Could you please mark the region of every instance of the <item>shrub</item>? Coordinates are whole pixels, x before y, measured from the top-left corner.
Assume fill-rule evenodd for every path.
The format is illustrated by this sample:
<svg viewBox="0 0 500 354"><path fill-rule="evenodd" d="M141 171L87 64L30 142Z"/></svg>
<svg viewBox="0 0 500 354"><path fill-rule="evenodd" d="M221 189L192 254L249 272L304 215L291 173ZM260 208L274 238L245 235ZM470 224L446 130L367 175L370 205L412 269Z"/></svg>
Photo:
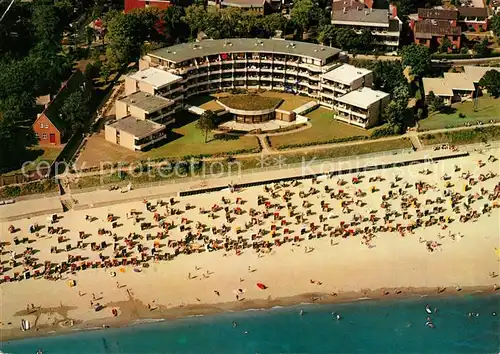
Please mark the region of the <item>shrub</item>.
<svg viewBox="0 0 500 354"><path fill-rule="evenodd" d="M40 194L50 192L56 192L57 184L53 178L49 179L46 179L15 186L7 186L0 189L0 198L12 198L32 194Z"/></svg>

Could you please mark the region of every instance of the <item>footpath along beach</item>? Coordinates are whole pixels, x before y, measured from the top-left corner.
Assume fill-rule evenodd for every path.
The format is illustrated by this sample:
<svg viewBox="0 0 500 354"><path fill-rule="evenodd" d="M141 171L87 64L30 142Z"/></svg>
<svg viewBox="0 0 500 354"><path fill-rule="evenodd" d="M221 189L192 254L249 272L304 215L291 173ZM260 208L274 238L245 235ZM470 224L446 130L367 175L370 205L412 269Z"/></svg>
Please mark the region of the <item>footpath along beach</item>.
<svg viewBox="0 0 500 354"><path fill-rule="evenodd" d="M2 304L0 335L2 340L106 326L123 326L139 319L171 318L233 310L289 305L304 302L324 302L347 301L364 297L379 298L483 292L494 292L498 283L500 219L498 204L500 195L498 151L492 150L484 154L472 153L468 156L431 163L322 178L244 188L170 199L138 201L36 217L0 223L2 251L3 282L0 286L0 296ZM30 321L30 330L21 331L21 319Z"/></svg>

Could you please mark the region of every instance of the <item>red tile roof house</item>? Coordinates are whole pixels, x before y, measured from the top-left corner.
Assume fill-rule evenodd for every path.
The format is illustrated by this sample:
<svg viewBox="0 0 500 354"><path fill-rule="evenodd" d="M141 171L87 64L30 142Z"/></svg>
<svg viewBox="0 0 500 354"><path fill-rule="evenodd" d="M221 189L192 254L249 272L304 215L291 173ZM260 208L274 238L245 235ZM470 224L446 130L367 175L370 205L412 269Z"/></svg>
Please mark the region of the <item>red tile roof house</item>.
<svg viewBox="0 0 500 354"><path fill-rule="evenodd" d="M169 0L125 0L124 3L124 12L127 13L135 9L140 8L154 7L163 10L167 8L171 5Z"/></svg>
<svg viewBox="0 0 500 354"><path fill-rule="evenodd" d="M478 32L483 31L487 31L488 25L488 11L486 8L470 7L458 7L459 17L459 23L466 27L468 31L474 31Z"/></svg>
<svg viewBox="0 0 500 354"><path fill-rule="evenodd" d="M68 140L72 133L71 127L68 127L61 118L60 114L60 110L64 103L64 100L72 93L79 89L84 90L90 94L91 87L80 70L76 70L62 86L55 97L50 101L44 110L37 118L33 124L33 130L37 136L40 145L59 145L63 144Z"/></svg>
<svg viewBox="0 0 500 354"><path fill-rule="evenodd" d="M413 30L415 43L424 45L430 48L434 48L438 47L444 38L448 38L452 44L453 49L460 49L461 45L461 28L457 24L458 16L458 11L452 10L430 9L418 8L418 20L412 20L409 27Z"/></svg>

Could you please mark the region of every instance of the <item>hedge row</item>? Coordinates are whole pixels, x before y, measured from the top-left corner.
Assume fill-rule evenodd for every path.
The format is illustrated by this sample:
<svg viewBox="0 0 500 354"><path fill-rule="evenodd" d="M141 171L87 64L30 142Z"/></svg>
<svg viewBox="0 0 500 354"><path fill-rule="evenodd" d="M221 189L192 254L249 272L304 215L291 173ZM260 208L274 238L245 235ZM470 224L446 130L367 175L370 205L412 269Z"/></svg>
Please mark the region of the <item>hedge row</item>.
<svg viewBox="0 0 500 354"><path fill-rule="evenodd" d="M52 192L57 192L57 188L58 186L54 178L45 179L20 185L11 186L7 186L0 188L0 198L4 199L7 198L12 198L32 194L38 194Z"/></svg>
<svg viewBox="0 0 500 354"><path fill-rule="evenodd" d="M349 136L351 137L346 137L328 140L329 141L316 141L297 144L285 144L277 147L278 150L284 150L288 149L306 147L327 144L339 143L355 141L371 139L367 136Z"/></svg>
<svg viewBox="0 0 500 354"><path fill-rule="evenodd" d="M475 59L492 57L496 57L500 56L500 53L492 52L489 56L485 57L471 54L463 54L457 53L453 54L435 53L431 55L432 60L433 59L447 59L451 60L458 59Z"/></svg>

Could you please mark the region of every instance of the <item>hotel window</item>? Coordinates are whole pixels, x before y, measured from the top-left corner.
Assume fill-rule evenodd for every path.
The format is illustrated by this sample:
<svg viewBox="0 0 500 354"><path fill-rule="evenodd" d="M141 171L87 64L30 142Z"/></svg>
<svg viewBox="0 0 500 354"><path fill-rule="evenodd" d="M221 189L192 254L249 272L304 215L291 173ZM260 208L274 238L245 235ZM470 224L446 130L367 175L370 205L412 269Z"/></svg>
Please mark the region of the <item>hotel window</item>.
<svg viewBox="0 0 500 354"><path fill-rule="evenodd" d="M42 140L46 140L47 138L47 133L42 133Z"/></svg>

